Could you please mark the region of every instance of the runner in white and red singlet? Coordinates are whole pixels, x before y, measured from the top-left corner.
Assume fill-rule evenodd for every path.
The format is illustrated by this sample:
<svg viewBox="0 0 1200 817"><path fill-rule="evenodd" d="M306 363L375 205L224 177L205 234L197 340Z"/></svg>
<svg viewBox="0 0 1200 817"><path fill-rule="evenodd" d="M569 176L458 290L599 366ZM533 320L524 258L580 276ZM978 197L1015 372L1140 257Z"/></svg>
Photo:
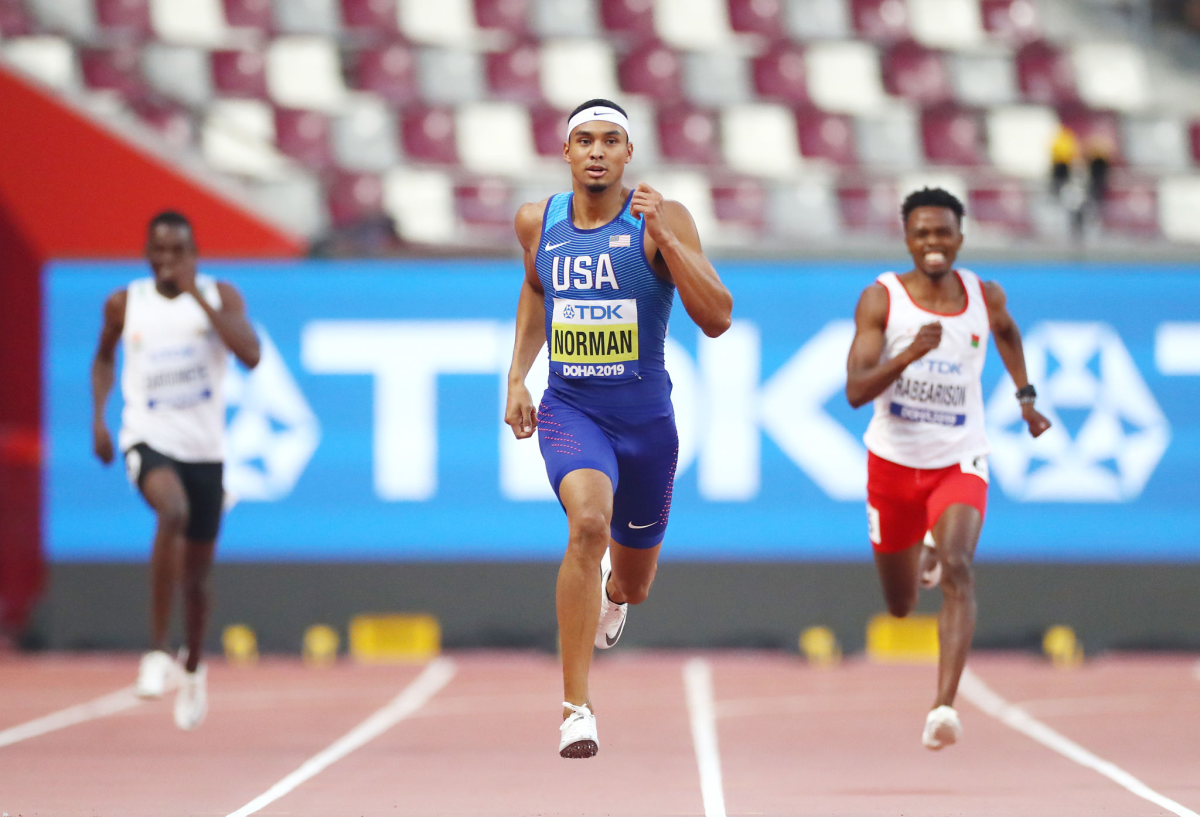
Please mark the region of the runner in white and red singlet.
<svg viewBox="0 0 1200 817"><path fill-rule="evenodd" d="M939 664L937 696L924 726L923 744L933 750L955 743L963 731L953 704L973 634L976 615L972 563L986 508L988 443L984 426L981 376L989 331L1015 385L1023 416L1034 438L1046 431L1051 423L1033 408L1036 392L1028 381L1019 330L1008 310L1002 287L953 265L962 243L963 203L945 190L928 188L912 193L902 206L906 242L915 267L906 273L885 272L861 294L856 310L856 333L848 358L847 398L855 409L873 400L874 414L864 438L868 451L868 529L886 603L892 615L904 617L916 606L919 581L929 587L940 581L944 600L939 616ZM933 547L921 547L929 532Z"/></svg>

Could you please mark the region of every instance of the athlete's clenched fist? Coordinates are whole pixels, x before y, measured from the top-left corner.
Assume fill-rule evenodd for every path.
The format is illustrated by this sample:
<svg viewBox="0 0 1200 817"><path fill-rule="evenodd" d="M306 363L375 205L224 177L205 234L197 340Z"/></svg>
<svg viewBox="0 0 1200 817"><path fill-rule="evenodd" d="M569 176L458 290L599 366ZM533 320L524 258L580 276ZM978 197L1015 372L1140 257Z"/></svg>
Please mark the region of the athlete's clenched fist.
<svg viewBox="0 0 1200 817"><path fill-rule="evenodd" d="M505 417L505 421L512 429L516 439L525 439L532 436L537 426L537 414L530 394L527 388L523 384L509 386Z"/></svg>
<svg viewBox="0 0 1200 817"><path fill-rule="evenodd" d="M940 345L942 334L942 324L937 321L921 326L908 349L912 356L914 361L921 358Z"/></svg>
<svg viewBox="0 0 1200 817"><path fill-rule="evenodd" d="M647 184L643 182L637 185L632 197L630 210L633 215L639 215L644 217L646 221L646 231L656 243L663 243L663 239L671 234L666 214L665 201L662 195Z"/></svg>

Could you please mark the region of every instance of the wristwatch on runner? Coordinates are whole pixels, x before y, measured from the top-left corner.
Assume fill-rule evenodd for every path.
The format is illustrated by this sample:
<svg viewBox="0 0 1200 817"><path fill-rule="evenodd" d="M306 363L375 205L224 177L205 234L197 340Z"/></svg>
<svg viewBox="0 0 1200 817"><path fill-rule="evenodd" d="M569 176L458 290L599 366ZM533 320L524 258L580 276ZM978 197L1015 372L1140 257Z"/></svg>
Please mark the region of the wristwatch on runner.
<svg viewBox="0 0 1200 817"><path fill-rule="evenodd" d="M1019 403L1023 406L1027 405L1031 406L1035 403L1037 394L1035 387L1031 384L1027 384L1016 391L1015 395Z"/></svg>

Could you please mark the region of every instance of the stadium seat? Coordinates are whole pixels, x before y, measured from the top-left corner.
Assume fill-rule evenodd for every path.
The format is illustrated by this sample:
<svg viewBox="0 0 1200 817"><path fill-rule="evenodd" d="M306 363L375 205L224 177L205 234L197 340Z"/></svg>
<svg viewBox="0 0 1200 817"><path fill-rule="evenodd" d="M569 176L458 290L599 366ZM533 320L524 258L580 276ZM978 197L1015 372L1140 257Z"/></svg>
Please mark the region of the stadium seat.
<svg viewBox="0 0 1200 817"><path fill-rule="evenodd" d="M1125 117L1121 124L1121 140L1124 155L1130 165L1176 173L1190 169L1191 159L1188 133L1183 121L1173 116L1155 116L1151 117Z"/></svg>
<svg viewBox="0 0 1200 817"><path fill-rule="evenodd" d="M1192 159L1195 164L1200 165L1200 120L1191 123L1189 127L1189 132L1191 148L1191 153Z"/></svg>
<svg viewBox="0 0 1200 817"><path fill-rule="evenodd" d="M853 29L847 0L787 0L784 6L783 22L788 35L795 40L844 39L850 37Z"/></svg>
<svg viewBox="0 0 1200 817"><path fill-rule="evenodd" d="M1151 182L1134 180L1112 183L1100 208L1102 225L1105 231L1133 237L1152 238L1160 235L1158 210L1157 187Z"/></svg>
<svg viewBox="0 0 1200 817"><path fill-rule="evenodd" d="M140 41L151 35L152 29L148 0L95 0L96 23L107 40L117 39L133 41Z"/></svg>
<svg viewBox="0 0 1200 817"><path fill-rule="evenodd" d="M654 0L598 0L600 17L603 27L608 31L637 36L652 36L654 25L654 16L653 12Z"/></svg>
<svg viewBox="0 0 1200 817"><path fill-rule="evenodd" d="M333 163L333 156L330 145L330 128L328 118L323 114L316 111L276 108L274 113L275 121L275 143L280 151L306 167L320 172L331 167Z"/></svg>
<svg viewBox="0 0 1200 817"><path fill-rule="evenodd" d="M676 49L704 51L720 49L732 43L732 33L730 26L728 0L656 0L654 7L654 29L659 39Z"/></svg>
<svg viewBox="0 0 1200 817"><path fill-rule="evenodd" d="M984 139L985 133L981 115L975 111L952 105L941 105L925 109L921 115L922 139L926 157L931 163L953 165L977 165L985 162Z"/></svg>
<svg viewBox="0 0 1200 817"><path fill-rule="evenodd" d="M927 105L948 101L952 96L951 83L941 55L915 42L905 41L891 46L881 57L884 86L889 93Z"/></svg>
<svg viewBox="0 0 1200 817"><path fill-rule="evenodd" d="M552 105L569 111L588 98L613 98L618 92L615 58L611 44L599 39L563 39L544 42L541 52L540 81L544 98Z"/></svg>
<svg viewBox="0 0 1200 817"><path fill-rule="evenodd" d="M618 78L622 91L626 93L643 94L661 103L678 102L682 97L683 77L683 64L678 54L667 46L657 41L651 40L641 44L635 45L623 56L618 65Z"/></svg>
<svg viewBox="0 0 1200 817"><path fill-rule="evenodd" d="M1163 233L1167 238L1176 241L1192 243L1200 243L1200 178L1193 176L1178 176L1160 179L1157 193L1160 206L1160 226Z"/></svg>
<svg viewBox="0 0 1200 817"><path fill-rule="evenodd" d="M783 0L728 0L729 24L733 31L741 33L759 34L773 41L785 36L783 20Z"/></svg>
<svg viewBox="0 0 1200 817"><path fill-rule="evenodd" d="M34 24L21 0L0 0L0 38L10 38L28 36L34 32Z"/></svg>
<svg viewBox="0 0 1200 817"><path fill-rule="evenodd" d="M1014 104L1018 96L1015 66L1010 55L1004 51L996 52L962 52L946 55L947 67L955 98L959 103L968 106L986 107Z"/></svg>
<svg viewBox="0 0 1200 817"><path fill-rule="evenodd" d="M283 34L310 34L326 36L336 36L341 30L341 11L338 0L273 0L275 28Z"/></svg>
<svg viewBox="0 0 1200 817"><path fill-rule="evenodd" d="M1136 111L1144 108L1149 101L1147 68L1141 52L1131 43L1115 43L1079 43L1073 47L1072 54L1079 95L1082 100L1093 107L1129 111Z"/></svg>
<svg viewBox="0 0 1200 817"><path fill-rule="evenodd" d="M763 232L767 224L767 192L761 182L748 179L740 179L732 182L714 182L711 187L712 206L715 218L724 226L748 231L755 234Z"/></svg>
<svg viewBox="0 0 1200 817"><path fill-rule="evenodd" d="M1001 172L1014 176L1032 179L1044 179L1049 177L1051 144L1060 126L1059 118L1052 108L1031 105L994 108L987 113L987 139L989 156L992 163Z"/></svg>
<svg viewBox="0 0 1200 817"><path fill-rule="evenodd" d="M361 172L382 173L399 161L398 147L399 142L394 111L379 97L373 94L360 92L348 95L344 108L332 121L332 138L333 150L338 166L344 169Z"/></svg>
<svg viewBox="0 0 1200 817"><path fill-rule="evenodd" d="M736 104L749 101L753 94L749 64L738 54L727 51L714 52L688 53L683 56L684 72L683 76L685 96L696 105L713 107L729 104Z"/></svg>
<svg viewBox="0 0 1200 817"><path fill-rule="evenodd" d="M805 51L806 73L809 98L821 108L836 112L864 115L880 111L885 101L878 54L873 46L860 42L812 43Z"/></svg>
<svg viewBox="0 0 1200 817"><path fill-rule="evenodd" d="M728 107L721 115L721 142L725 164L738 173L757 176L778 177L794 173L801 164L796 118L791 109L782 105L769 103L755 103Z"/></svg>
<svg viewBox="0 0 1200 817"><path fill-rule="evenodd" d="M463 166L469 171L483 175L523 175L531 169L536 157L531 120L527 107L516 103L491 101L463 105L458 108L455 118L455 129L459 158Z"/></svg>
<svg viewBox="0 0 1200 817"><path fill-rule="evenodd" d="M240 51L215 51L210 54L210 59L214 89L220 96L267 99L266 62L262 54L256 50L242 50Z"/></svg>
<svg viewBox="0 0 1200 817"><path fill-rule="evenodd" d="M207 107L201 138L201 146L206 162L215 169L241 177L266 179L277 178L286 171L286 161L275 149L274 113L271 106L259 100L216 100Z"/></svg>
<svg viewBox="0 0 1200 817"><path fill-rule="evenodd" d="M79 89L81 78L76 52L69 41L64 38L48 35L36 35L16 38L0 42L0 51L5 61L27 75L62 93L69 93Z"/></svg>
<svg viewBox="0 0 1200 817"><path fill-rule="evenodd" d="M705 237L709 244L713 242L719 227L714 213L711 186L707 175L698 171L660 168L649 168L639 171L636 177L638 181L644 181L662 194L665 198L679 201L690 211L700 236Z"/></svg>
<svg viewBox="0 0 1200 817"><path fill-rule="evenodd" d="M1026 44L1019 49L1015 57L1019 88L1028 101L1043 104L1060 104L1078 99L1074 67L1069 58L1057 48L1042 40L1038 40Z"/></svg>
<svg viewBox="0 0 1200 817"><path fill-rule="evenodd" d="M970 48L981 44L985 38L981 17L979 0L908 0L909 25L914 40L930 48L955 49Z"/></svg>
<svg viewBox="0 0 1200 817"><path fill-rule="evenodd" d="M186 110L161 100L136 103L129 107L140 122L151 129L171 147L177 150L187 150L192 148L196 137L192 115Z"/></svg>
<svg viewBox="0 0 1200 817"><path fill-rule="evenodd" d="M213 94L212 74L208 52L199 48L158 43L150 43L142 50L142 72L150 87L167 98L191 107L201 107L209 101Z"/></svg>
<svg viewBox="0 0 1200 817"><path fill-rule="evenodd" d="M271 0L222 0L226 21L229 26L268 32L273 29L272 9Z"/></svg>
<svg viewBox="0 0 1200 817"><path fill-rule="evenodd" d="M223 46L229 41L230 32L220 0L151 0L150 13L154 34L159 40L169 43L195 45L213 48Z"/></svg>
<svg viewBox="0 0 1200 817"><path fill-rule="evenodd" d="M342 227L377 217L385 212L383 183L379 176L373 174L337 172L327 184L326 190L330 217L335 227Z"/></svg>
<svg viewBox="0 0 1200 817"><path fill-rule="evenodd" d="M456 237L453 183L449 176L442 172L411 168L400 164L384 176L384 201L387 211L395 221L400 236L407 241L417 243L448 243Z"/></svg>
<svg viewBox="0 0 1200 817"><path fill-rule="evenodd" d="M658 124L659 146L664 159L671 162L705 165L715 164L719 159L717 124L711 112L681 104L660 108L658 112Z"/></svg>
<svg viewBox="0 0 1200 817"><path fill-rule="evenodd" d="M457 104L479 100L485 96L486 79L482 55L466 49L437 47L421 49L418 54L417 68L422 97L430 104Z"/></svg>
<svg viewBox="0 0 1200 817"><path fill-rule="evenodd" d="M927 167L896 176L893 182L898 195L895 201L895 213L899 218L899 209L903 198L910 193L923 188L942 188L964 202L968 200L968 186L965 177L954 170L950 170Z"/></svg>
<svg viewBox="0 0 1200 817"><path fill-rule="evenodd" d="M900 40L909 37L909 24L908 9L904 0L849 0L852 20L855 30L864 38L875 41L887 41Z"/></svg>
<svg viewBox="0 0 1200 817"><path fill-rule="evenodd" d="M417 59L411 48L402 44L396 43L384 47L368 48L357 52L353 75L353 81L358 89L373 92L394 105L406 105L420 100L421 92L417 72Z"/></svg>
<svg viewBox="0 0 1200 817"><path fill-rule="evenodd" d="M473 0L398 0L397 14L401 31L406 38L418 43L451 46L467 46L474 40L476 30Z"/></svg>
<svg viewBox="0 0 1200 817"><path fill-rule="evenodd" d="M849 231L889 234L895 236L902 233L899 209L900 199L893 184L885 181L847 183L839 186L837 190L837 201L842 223Z"/></svg>
<svg viewBox="0 0 1200 817"><path fill-rule="evenodd" d="M1027 194L1023 186L1014 182L1000 182L992 184L971 187L966 204L970 227L977 225L991 232L1014 236L1028 236L1034 233Z"/></svg>
<svg viewBox="0 0 1200 817"><path fill-rule="evenodd" d="M804 157L812 159L821 159L837 165L855 165L858 161L853 120L849 116L826 112L811 106L806 106L797 109L795 118L800 150Z"/></svg>
<svg viewBox="0 0 1200 817"><path fill-rule="evenodd" d="M340 0L341 21L344 28L349 32L361 35L387 36L398 31L398 17L396 0Z"/></svg>
<svg viewBox="0 0 1200 817"><path fill-rule="evenodd" d="M1036 9L1031 0L982 0L981 11L983 26L990 35L1010 41L1027 41L1037 39L1040 35L1040 28Z"/></svg>
<svg viewBox="0 0 1200 817"><path fill-rule="evenodd" d="M489 53L485 55L485 63L488 88L494 98L536 103L541 100L542 93L540 83L540 54L536 44L525 42L505 51Z"/></svg>
<svg viewBox="0 0 1200 817"><path fill-rule="evenodd" d="M841 224L838 199L833 187L821 174L804 178L796 182L787 182L773 185L768 193L769 209L767 215L768 224L772 233L786 239L808 240L813 238L830 239L838 234Z"/></svg>
<svg viewBox="0 0 1200 817"><path fill-rule="evenodd" d="M275 38L268 47L266 59L266 73L267 87L272 100L279 106L321 110L335 110L342 104L345 94L339 52L331 40L315 36L294 35Z"/></svg>
<svg viewBox="0 0 1200 817"><path fill-rule="evenodd" d="M542 37L592 37L599 33L597 13L593 0L533 0L532 21L535 32Z"/></svg>
<svg viewBox="0 0 1200 817"><path fill-rule="evenodd" d="M454 188L455 209L460 220L470 226L492 228L498 233L510 234L515 216L517 207L513 200L513 192L510 186L499 180L489 178L456 184Z"/></svg>
<svg viewBox="0 0 1200 817"><path fill-rule="evenodd" d="M264 211L271 213L274 220L301 235L316 236L324 234L329 228L329 217L322 184L314 175L296 170L276 179L260 181L247 190L250 199Z"/></svg>
<svg viewBox="0 0 1200 817"><path fill-rule="evenodd" d="M854 133L859 164L883 170L907 170L920 166L923 162L923 150L919 133L918 117L913 108L902 103L888 106L877 114L856 118Z"/></svg>
<svg viewBox="0 0 1200 817"><path fill-rule="evenodd" d="M752 72L755 90L760 97L796 104L803 104L809 101L807 83L805 58L803 49L796 45L786 42L780 42L763 54L752 60Z"/></svg>
<svg viewBox="0 0 1200 817"><path fill-rule="evenodd" d="M401 111L401 140L405 154L411 159L421 162L448 164L458 164L458 154L455 138L455 122L452 108L444 107L413 106Z"/></svg>
<svg viewBox="0 0 1200 817"><path fill-rule="evenodd" d="M565 131L568 120L567 112L543 105L532 107L530 114L534 146L539 156L559 158L562 154L562 148L565 141Z"/></svg>
<svg viewBox="0 0 1200 817"><path fill-rule="evenodd" d="M95 40L97 23L95 6L92 0L27 0L26 7L33 16L41 33L48 34L63 34L80 41L89 42Z"/></svg>
<svg viewBox="0 0 1200 817"><path fill-rule="evenodd" d="M529 32L530 0L474 0L475 23L480 29L505 31L517 37L525 37Z"/></svg>
<svg viewBox="0 0 1200 817"><path fill-rule="evenodd" d="M127 100L135 100L144 97L146 89L141 72L141 50L132 45L124 45L113 48L85 48L80 51L80 61L84 80L87 87L96 90L114 91Z"/></svg>
<svg viewBox="0 0 1200 817"><path fill-rule="evenodd" d="M1097 111L1078 104L1060 107L1058 114L1062 124L1074 132L1082 146L1086 149L1089 142L1100 142L1108 148L1110 162L1115 165L1124 164L1124 157L1121 140L1121 132L1118 116L1110 111Z"/></svg>

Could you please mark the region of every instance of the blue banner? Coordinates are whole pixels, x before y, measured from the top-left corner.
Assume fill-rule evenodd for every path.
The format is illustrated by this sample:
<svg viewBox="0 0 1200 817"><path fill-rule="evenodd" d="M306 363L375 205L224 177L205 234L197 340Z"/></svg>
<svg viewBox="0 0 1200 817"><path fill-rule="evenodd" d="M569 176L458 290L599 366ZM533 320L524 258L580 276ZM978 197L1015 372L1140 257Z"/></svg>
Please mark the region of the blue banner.
<svg viewBox="0 0 1200 817"><path fill-rule="evenodd" d="M227 560L488 560L557 559L564 548L566 521L548 486L535 440L515 442L501 419L521 269L516 261L405 261L401 262L211 263L204 270L239 287L263 339L263 362L250 374L232 365L227 382L230 452L225 486L236 503L225 519L219 551ZM988 516L978 554L981 560L1200 560L1200 467L1200 275L1191 269L1044 264L976 266L982 276L1000 281L1023 331L1030 376L1055 427L1036 442L1027 436L1002 363L991 348L983 382L992 452ZM681 436L680 462L663 558L703 560L869 560L865 510L865 451L861 439L871 408L851 411L843 395L855 300L881 269L871 264L722 262L718 267L735 297L735 325L718 340L703 338L677 303L666 355ZM44 529L51 560L139 560L147 556L154 520L117 465L105 470L91 454L89 370L106 295L149 271L140 263L57 263L46 271ZM548 376L544 352L528 379L536 399ZM106 418L115 436L119 423L120 394L113 395Z"/></svg>

